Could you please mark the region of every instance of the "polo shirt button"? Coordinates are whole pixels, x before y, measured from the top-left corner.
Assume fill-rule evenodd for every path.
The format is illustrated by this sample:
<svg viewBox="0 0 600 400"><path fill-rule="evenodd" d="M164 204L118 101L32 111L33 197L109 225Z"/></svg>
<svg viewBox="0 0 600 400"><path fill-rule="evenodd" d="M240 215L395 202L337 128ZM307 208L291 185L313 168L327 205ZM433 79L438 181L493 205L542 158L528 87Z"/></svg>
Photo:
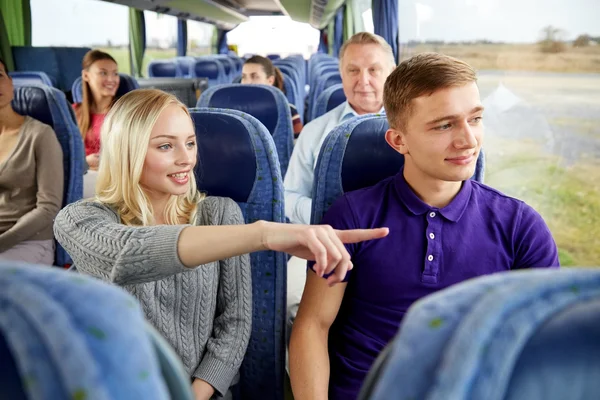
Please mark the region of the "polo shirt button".
<svg viewBox="0 0 600 400"><path fill-rule="evenodd" d="M431 240L432 238L432 241L435 237L434 233L430 233L429 236Z"/></svg>
<svg viewBox="0 0 600 400"><path fill-rule="evenodd" d="M431 261L429 262L433 261L434 257L431 255L428 256L428 261Z"/></svg>
<svg viewBox="0 0 600 400"><path fill-rule="evenodd" d="M432 212L428 215L432 218L434 218L436 215L436 213L434 212Z"/></svg>

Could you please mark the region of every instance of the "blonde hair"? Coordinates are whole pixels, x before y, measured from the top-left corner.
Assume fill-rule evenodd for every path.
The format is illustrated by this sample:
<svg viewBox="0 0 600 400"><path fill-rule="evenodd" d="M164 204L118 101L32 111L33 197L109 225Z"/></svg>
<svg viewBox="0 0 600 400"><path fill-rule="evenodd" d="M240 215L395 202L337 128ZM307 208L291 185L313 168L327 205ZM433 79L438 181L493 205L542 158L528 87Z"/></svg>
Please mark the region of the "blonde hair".
<svg viewBox="0 0 600 400"><path fill-rule="evenodd" d="M96 200L115 208L125 225L140 226L154 225L155 220L151 203L140 182L152 130L160 115L168 107L174 105L179 107L189 116L188 108L175 97L159 90L149 89L140 89L129 92L117 101L106 116L101 131L101 140L102 144L100 162L96 188ZM194 173L190 171L190 183L188 192L180 196L172 195L165 208L165 222L170 225L180 224L181 219L193 224L196 218L198 201L204 197L198 193Z"/></svg>
<svg viewBox="0 0 600 400"><path fill-rule="evenodd" d="M404 129L406 122L412 110L412 100L423 95L431 94L438 90L451 87L461 86L477 81L476 72L470 65L456 58L436 53L421 53L400 63L388 77L384 86L384 105L390 127Z"/></svg>
<svg viewBox="0 0 600 400"><path fill-rule="evenodd" d="M395 58L393 50L383 37L369 32L360 32L355 34L346 41L345 41L340 49L339 54L340 65L341 65L345 53L348 46L353 45L367 45L372 44L379 45L389 58L390 65L395 66L396 64Z"/></svg>

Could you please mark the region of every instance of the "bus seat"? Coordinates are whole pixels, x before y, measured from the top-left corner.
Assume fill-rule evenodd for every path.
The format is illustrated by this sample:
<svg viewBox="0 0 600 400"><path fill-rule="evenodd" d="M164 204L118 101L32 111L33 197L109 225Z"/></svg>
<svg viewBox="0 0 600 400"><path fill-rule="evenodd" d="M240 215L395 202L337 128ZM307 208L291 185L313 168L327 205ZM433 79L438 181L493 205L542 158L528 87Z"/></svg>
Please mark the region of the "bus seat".
<svg viewBox="0 0 600 400"><path fill-rule="evenodd" d="M191 72L193 77L202 77L208 79L208 87L216 86L225 82L226 80L226 75L224 66L216 60L203 57L197 58Z"/></svg>
<svg viewBox="0 0 600 400"><path fill-rule="evenodd" d="M328 63L324 64L320 64L315 67L312 78L309 84L311 88L316 88L318 82L325 74L332 73L336 73L340 74L339 64L335 63ZM313 93L310 94L318 96L320 92Z"/></svg>
<svg viewBox="0 0 600 400"><path fill-rule="evenodd" d="M266 57L273 61L273 60L277 60L281 58L282 57L278 54L268 54Z"/></svg>
<svg viewBox="0 0 600 400"><path fill-rule="evenodd" d="M271 134L275 143L283 177L285 175L293 147L293 130L289 104L284 94L277 88L266 85L253 85L227 84L209 88L203 93L198 101L197 107L205 107L231 109L242 111L255 117L264 125Z"/></svg>
<svg viewBox="0 0 600 400"><path fill-rule="evenodd" d="M179 65L176 61L172 60L154 60L149 63L148 68L148 73L149 77L174 77L179 78L183 77L183 75Z"/></svg>
<svg viewBox="0 0 600 400"><path fill-rule="evenodd" d="M85 47L22 47L16 46L12 48L16 71L42 71L46 73L55 87L65 92L69 91L74 81L81 75L82 61L86 53L92 49Z"/></svg>
<svg viewBox="0 0 600 400"><path fill-rule="evenodd" d="M197 59L202 60L210 60L215 62L221 66L219 73L219 83L224 84L231 83L235 76L235 66L233 62L228 56L224 55L209 55L205 56L202 56Z"/></svg>
<svg viewBox="0 0 600 400"><path fill-rule="evenodd" d="M468 399L513 400L540 399L548 400L597 398L600 388L600 290L600 271L596 268L571 268L559 270L534 270L510 271L471 279L421 299L409 309L396 336L379 357L366 378L359 398L374 400L394 398L403 399Z"/></svg>
<svg viewBox="0 0 600 400"><path fill-rule="evenodd" d="M309 106L311 120L315 119L316 107L317 100L319 95L326 89L334 85L343 83L342 82L341 76L338 70L335 72L326 73L315 82L315 86L311 88L311 92Z"/></svg>
<svg viewBox="0 0 600 400"><path fill-rule="evenodd" d="M193 67L195 63L195 58L190 56L185 56L181 57L175 57L173 60L178 64L183 77L185 78L192 77L192 73Z"/></svg>
<svg viewBox="0 0 600 400"><path fill-rule="evenodd" d="M246 223L252 223L258 220L285 222L283 183L273 138L261 122L250 115L239 111L210 108L192 108L190 112L195 126L198 148L198 162L195 172L199 190L211 195L233 198L242 210ZM240 371L240 381L241 399L283 400L283 390L285 357L284 353L286 284L287 279L286 256L282 253L264 251L251 254L253 298L252 332L247 352Z"/></svg>
<svg viewBox="0 0 600 400"><path fill-rule="evenodd" d="M298 89L294 83L291 77L285 74L282 74L285 93L284 93L289 103L295 106L302 121L304 120L303 115L304 107L304 103L301 99Z"/></svg>
<svg viewBox="0 0 600 400"><path fill-rule="evenodd" d="M311 214L311 224L318 224L327 210L343 193L371 186L386 178L395 175L404 164L404 157L389 146L385 140L385 133L388 129L388 123L385 116L376 114L369 114L362 116L356 117L339 125L330 132L323 144L316 162L313 187L313 198ZM481 149L474 175L471 179L482 182L484 169L484 153Z"/></svg>
<svg viewBox="0 0 600 400"><path fill-rule="evenodd" d="M83 195L84 151L82 138L73 116L71 107L68 103L64 94L60 90L44 85L39 84L24 86L15 85L14 94L12 105L15 111L20 114L30 116L50 126L54 129L63 152L64 178L64 184L63 207L70 203L80 200ZM73 262L65 250L56 242L56 256L55 263L59 266L64 266Z"/></svg>
<svg viewBox="0 0 600 400"><path fill-rule="evenodd" d="M165 344L148 334L148 326L138 302L124 290L96 279L58 269L22 263L0 262L0 364L14 379L2 385L2 395L17 394L16 398L45 399L170 399L169 392L160 366L171 368L168 372L179 377L178 393L188 394L179 398L191 400L192 396L189 380L181 364L159 364L159 358L174 351L165 348Z"/></svg>
<svg viewBox="0 0 600 400"><path fill-rule="evenodd" d="M39 71L16 71L14 72L10 72L9 74L15 83L19 85L40 84L48 85L49 86L54 86L49 76L45 72Z"/></svg>
<svg viewBox="0 0 600 400"><path fill-rule="evenodd" d="M137 80L131 76L126 74L121 73L119 74L120 80L119 86L116 93L116 97L118 98L131 91L139 88ZM73 101L76 103L81 103L83 100L82 85L82 81L81 77L78 77L73 84L71 91L72 91Z"/></svg>
<svg viewBox="0 0 600 400"><path fill-rule="evenodd" d="M314 119L318 118L336 107L346 101L346 97L344 93L342 84L336 84L331 86L326 89L319 95L315 106Z"/></svg>

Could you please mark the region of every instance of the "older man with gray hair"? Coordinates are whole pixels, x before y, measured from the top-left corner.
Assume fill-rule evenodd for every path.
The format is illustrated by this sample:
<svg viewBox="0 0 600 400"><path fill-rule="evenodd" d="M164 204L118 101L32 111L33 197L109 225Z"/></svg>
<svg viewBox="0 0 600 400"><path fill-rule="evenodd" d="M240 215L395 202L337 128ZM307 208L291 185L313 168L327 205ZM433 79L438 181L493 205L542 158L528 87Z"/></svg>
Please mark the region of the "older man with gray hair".
<svg viewBox="0 0 600 400"><path fill-rule="evenodd" d="M284 182L285 194L285 206L286 216L294 223L309 224L312 204L312 188L314 176L314 170L320 149L328 133L340 123L355 116L383 111L383 88L388 75L393 71L395 64L393 52L389 44L380 36L366 32L361 32L354 35L344 43L340 51L340 70L344 91L347 101L320 117L305 126L294 148Z"/></svg>

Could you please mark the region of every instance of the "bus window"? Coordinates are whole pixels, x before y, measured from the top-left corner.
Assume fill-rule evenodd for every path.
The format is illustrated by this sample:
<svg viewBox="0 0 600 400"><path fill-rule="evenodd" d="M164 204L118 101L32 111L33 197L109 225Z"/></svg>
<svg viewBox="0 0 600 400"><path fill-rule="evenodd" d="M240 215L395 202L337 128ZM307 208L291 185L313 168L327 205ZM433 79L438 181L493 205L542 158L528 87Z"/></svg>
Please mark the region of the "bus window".
<svg viewBox="0 0 600 400"><path fill-rule="evenodd" d="M530 204L544 217L558 245L561 264L566 265L592 266L600 264L600 31L597 22L596 4L593 0L556 1L542 12L540 3L533 0L485 2L471 0L448 2L426 0L401 2L399 18L402 60L420 52L433 51L457 57L477 68L481 97L485 107L484 120L486 131L484 146L487 156L485 183Z"/></svg>
<svg viewBox="0 0 600 400"><path fill-rule="evenodd" d="M309 58L312 53L316 52L319 41L319 31L309 25L309 24L292 21L290 17L284 16L263 16L259 17L250 17L248 21L243 23L227 34L228 44L238 45L238 55L249 54L255 54L264 55L272 53L278 54L282 57L286 57L290 54L302 54L305 58Z"/></svg>
<svg viewBox="0 0 600 400"><path fill-rule="evenodd" d="M187 55L192 56L197 56L208 55L212 53L212 40L215 29L213 25L206 23L195 21L187 21L188 37L188 44Z"/></svg>
<svg viewBox="0 0 600 400"><path fill-rule="evenodd" d="M128 46L129 41L128 24L128 7L107 2L88 0L31 0L32 36L32 45L37 47L52 46L88 47L102 50L114 57L118 64L121 72L130 73Z"/></svg>

